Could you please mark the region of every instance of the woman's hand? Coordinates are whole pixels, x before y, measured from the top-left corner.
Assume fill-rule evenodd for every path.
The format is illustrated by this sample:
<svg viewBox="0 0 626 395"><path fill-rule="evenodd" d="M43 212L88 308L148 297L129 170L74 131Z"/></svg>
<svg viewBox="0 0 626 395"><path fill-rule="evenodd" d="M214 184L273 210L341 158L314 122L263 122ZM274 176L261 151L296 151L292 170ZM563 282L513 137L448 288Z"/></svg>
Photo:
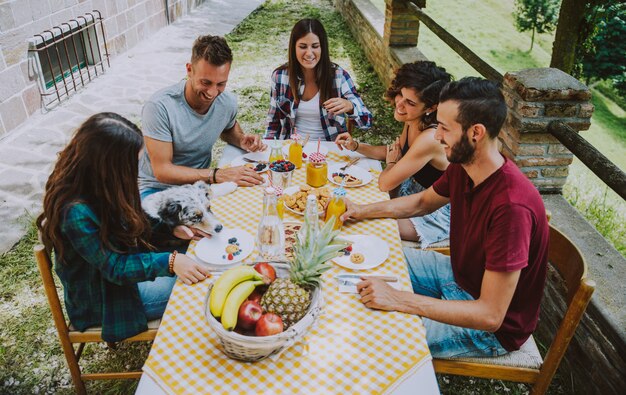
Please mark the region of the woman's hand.
<svg viewBox="0 0 626 395"><path fill-rule="evenodd" d="M402 154L399 139L398 137L393 143L387 146L386 163L389 164L394 164L398 162L402 157Z"/></svg>
<svg viewBox="0 0 626 395"><path fill-rule="evenodd" d="M357 145L357 143L348 132L344 132L339 134L336 139L335 143L341 151L345 148L352 151L356 149Z"/></svg>
<svg viewBox="0 0 626 395"><path fill-rule="evenodd" d="M176 254L173 266L173 271L183 283L190 285L202 281L211 276L209 269L183 254Z"/></svg>
<svg viewBox="0 0 626 395"><path fill-rule="evenodd" d="M324 102L323 106L327 111L333 115L343 114L346 113L351 114L355 106L349 100L341 98L331 98Z"/></svg>

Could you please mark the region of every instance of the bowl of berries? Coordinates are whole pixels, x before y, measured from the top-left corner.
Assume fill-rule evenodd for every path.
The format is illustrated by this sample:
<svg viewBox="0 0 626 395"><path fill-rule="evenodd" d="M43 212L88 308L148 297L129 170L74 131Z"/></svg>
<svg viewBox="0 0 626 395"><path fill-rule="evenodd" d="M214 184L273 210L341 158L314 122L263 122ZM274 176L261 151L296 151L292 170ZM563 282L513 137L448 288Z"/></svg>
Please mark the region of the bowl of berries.
<svg viewBox="0 0 626 395"><path fill-rule="evenodd" d="M271 179L274 186L282 188L283 191L290 186L292 175L295 168L294 164L288 160L280 159L269 164L269 167Z"/></svg>

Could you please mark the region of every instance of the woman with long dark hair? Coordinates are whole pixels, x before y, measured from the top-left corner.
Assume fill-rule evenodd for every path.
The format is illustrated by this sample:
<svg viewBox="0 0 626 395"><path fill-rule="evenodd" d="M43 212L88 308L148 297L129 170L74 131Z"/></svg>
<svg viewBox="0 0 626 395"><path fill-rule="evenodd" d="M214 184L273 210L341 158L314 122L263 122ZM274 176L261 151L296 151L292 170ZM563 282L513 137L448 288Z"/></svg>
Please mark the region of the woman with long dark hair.
<svg viewBox="0 0 626 395"><path fill-rule="evenodd" d="M379 188L383 191L389 191L392 196L403 196L415 193L428 188L441 176L449 164L442 146L434 136L437 126L436 114L441 90L451 79L451 75L433 62L420 61L402 65L397 71L395 77L386 93L386 98L395 105L394 118L403 124L402 134L390 146L374 146L359 142L347 133L339 135L336 142L340 147L355 151L371 158L386 161L386 167L379 177ZM449 206L444 206L439 210L425 216L398 220L401 238L405 240L420 241L423 246L449 238Z"/></svg>
<svg viewBox="0 0 626 395"><path fill-rule="evenodd" d="M267 127L265 138L289 138L296 128L300 135L310 135L313 139L321 138L327 141L333 141L338 134L348 130L348 120L354 122L358 128L367 129L371 126L372 118L371 114L362 101L349 74L339 66L330 61L327 34L321 22L316 19L302 19L295 24L290 34L288 62L274 70L272 77L272 85L269 112L267 118Z"/></svg>
<svg viewBox="0 0 626 395"><path fill-rule="evenodd" d="M177 275L179 279L188 284L204 280L209 274L208 270L184 255L173 252L154 252L149 240L151 233L150 223L142 210L137 182L138 170L138 156L143 144L141 132L133 123L115 113L101 113L92 116L81 125L67 147L60 153L54 169L46 184L43 211L36 221L47 250L55 252L55 269L63 285L66 308L72 324L81 331L94 326L102 326L102 338L107 341L117 341L130 337L147 329L147 321L162 316Z"/></svg>

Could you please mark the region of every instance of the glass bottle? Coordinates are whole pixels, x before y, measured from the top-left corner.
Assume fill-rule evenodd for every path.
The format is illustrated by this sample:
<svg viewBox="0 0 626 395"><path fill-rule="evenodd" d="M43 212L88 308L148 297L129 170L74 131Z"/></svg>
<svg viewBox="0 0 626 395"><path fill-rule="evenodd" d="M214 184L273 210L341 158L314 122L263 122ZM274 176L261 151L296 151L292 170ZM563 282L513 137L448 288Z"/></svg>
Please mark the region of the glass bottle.
<svg viewBox="0 0 626 395"><path fill-rule="evenodd" d="M289 147L289 161L293 163L297 169L301 168L303 161L302 159L303 155L303 147L300 140L300 136L298 134L294 134L290 137L293 140Z"/></svg>
<svg viewBox="0 0 626 395"><path fill-rule="evenodd" d="M320 229L319 222L319 216L317 198L315 195L309 194L307 198L304 214L304 226L301 228L300 233L301 240L306 240L307 235L311 232L313 238L317 237Z"/></svg>
<svg viewBox="0 0 626 395"><path fill-rule="evenodd" d="M275 141L270 142L270 148L269 163L284 159L284 156L282 150L282 141L277 140L273 140Z"/></svg>
<svg viewBox="0 0 626 395"><path fill-rule="evenodd" d="M273 259L280 260L284 255L284 230L282 221L279 216L277 210L277 200L275 188L269 187L265 189L263 200L263 214L258 228L257 241L260 255L262 259L269 260Z"/></svg>
<svg viewBox="0 0 626 395"><path fill-rule="evenodd" d="M346 205L344 199L346 195L346 191L343 187L338 187L333 190L333 194L331 199L326 210L325 222L327 222L333 217L335 217L335 223L333 227L333 231L341 228L343 223L340 219L340 217L346 210Z"/></svg>

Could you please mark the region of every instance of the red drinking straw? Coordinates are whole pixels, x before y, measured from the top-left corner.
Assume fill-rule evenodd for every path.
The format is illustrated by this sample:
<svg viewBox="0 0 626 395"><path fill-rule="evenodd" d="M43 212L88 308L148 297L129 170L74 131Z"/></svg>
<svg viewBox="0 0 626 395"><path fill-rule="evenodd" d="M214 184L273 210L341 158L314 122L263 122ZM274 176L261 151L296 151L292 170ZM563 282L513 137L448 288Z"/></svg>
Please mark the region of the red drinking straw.
<svg viewBox="0 0 626 395"><path fill-rule="evenodd" d="M318 138L317 153L321 152L320 151L321 138Z"/></svg>

